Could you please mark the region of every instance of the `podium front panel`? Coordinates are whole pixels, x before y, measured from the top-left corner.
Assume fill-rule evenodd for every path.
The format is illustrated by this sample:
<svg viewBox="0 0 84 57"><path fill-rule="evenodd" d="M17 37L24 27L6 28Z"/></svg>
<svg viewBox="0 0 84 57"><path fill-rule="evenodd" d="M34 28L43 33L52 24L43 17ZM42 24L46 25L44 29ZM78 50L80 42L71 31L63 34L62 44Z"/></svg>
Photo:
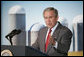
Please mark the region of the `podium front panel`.
<svg viewBox="0 0 84 57"><path fill-rule="evenodd" d="M10 46L6 45L2 45L1 48L1 52L6 51L4 50L9 50L12 54L14 56L25 56L25 46L12 46L8 45Z"/></svg>
<svg viewBox="0 0 84 57"><path fill-rule="evenodd" d="M6 45L2 45L1 48L1 53L3 53L6 57L6 55L9 56L11 56L6 54L11 53L13 57L14 56L47 56L47 55L38 50L35 49L29 46L12 46L8 45L10 46ZM2 54L1 56L3 56ZM6 52L3 52L4 51ZM10 52L9 53L9 51L10 51Z"/></svg>
<svg viewBox="0 0 84 57"><path fill-rule="evenodd" d="M46 56L48 55L44 53L31 47L29 46L28 45L25 49L25 52L26 56Z"/></svg>

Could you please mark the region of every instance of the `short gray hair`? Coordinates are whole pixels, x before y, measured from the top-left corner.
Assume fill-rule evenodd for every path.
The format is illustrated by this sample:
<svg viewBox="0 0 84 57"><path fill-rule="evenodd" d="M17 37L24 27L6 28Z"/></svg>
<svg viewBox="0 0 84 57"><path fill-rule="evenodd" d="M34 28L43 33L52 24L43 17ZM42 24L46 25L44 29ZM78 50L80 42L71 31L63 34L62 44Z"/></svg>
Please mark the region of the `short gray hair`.
<svg viewBox="0 0 84 57"><path fill-rule="evenodd" d="M58 10L52 7L50 7L46 8L43 12L43 16L45 12L48 11L52 11L53 10L55 14L55 17L59 16L58 15Z"/></svg>

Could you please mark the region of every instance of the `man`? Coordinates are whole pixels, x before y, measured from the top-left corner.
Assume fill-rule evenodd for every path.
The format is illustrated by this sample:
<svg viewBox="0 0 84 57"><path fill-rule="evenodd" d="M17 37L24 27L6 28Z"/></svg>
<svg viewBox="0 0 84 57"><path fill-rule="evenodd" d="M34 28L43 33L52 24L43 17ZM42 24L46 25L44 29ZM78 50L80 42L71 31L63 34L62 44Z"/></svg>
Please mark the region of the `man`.
<svg viewBox="0 0 84 57"><path fill-rule="evenodd" d="M61 23L57 21L59 17L58 15L58 11L54 8L53 7L49 7L45 9L43 13L44 19L47 26L48 27L43 28L39 31L37 40L36 41L32 46L36 49L37 49L49 55L50 56L67 56L68 51L70 47L72 35L72 32L66 27L60 24Z"/></svg>

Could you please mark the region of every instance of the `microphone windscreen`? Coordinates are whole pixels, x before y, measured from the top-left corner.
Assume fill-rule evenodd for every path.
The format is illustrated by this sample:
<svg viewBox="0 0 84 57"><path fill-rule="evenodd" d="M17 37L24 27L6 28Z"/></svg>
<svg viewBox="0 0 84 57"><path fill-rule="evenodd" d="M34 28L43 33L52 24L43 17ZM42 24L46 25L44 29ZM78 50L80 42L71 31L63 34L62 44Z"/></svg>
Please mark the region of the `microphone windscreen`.
<svg viewBox="0 0 84 57"><path fill-rule="evenodd" d="M21 30L17 30L16 34L22 33L21 32Z"/></svg>

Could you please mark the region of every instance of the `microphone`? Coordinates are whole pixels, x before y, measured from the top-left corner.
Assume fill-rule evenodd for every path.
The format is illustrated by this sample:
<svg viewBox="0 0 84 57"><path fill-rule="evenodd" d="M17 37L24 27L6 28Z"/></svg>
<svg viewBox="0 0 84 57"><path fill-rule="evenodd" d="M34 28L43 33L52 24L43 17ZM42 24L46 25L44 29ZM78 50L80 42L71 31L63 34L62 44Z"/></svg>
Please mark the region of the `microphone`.
<svg viewBox="0 0 84 57"><path fill-rule="evenodd" d="M12 42L12 37L21 33L21 32L20 28L19 30L13 29L15 30L11 31L12 32L5 36L10 42L12 46L13 45Z"/></svg>
<svg viewBox="0 0 84 57"><path fill-rule="evenodd" d="M21 32L20 28L19 30L14 29L15 30L11 31L11 33L10 33L4 37L8 38L12 38L12 37L21 33Z"/></svg>

